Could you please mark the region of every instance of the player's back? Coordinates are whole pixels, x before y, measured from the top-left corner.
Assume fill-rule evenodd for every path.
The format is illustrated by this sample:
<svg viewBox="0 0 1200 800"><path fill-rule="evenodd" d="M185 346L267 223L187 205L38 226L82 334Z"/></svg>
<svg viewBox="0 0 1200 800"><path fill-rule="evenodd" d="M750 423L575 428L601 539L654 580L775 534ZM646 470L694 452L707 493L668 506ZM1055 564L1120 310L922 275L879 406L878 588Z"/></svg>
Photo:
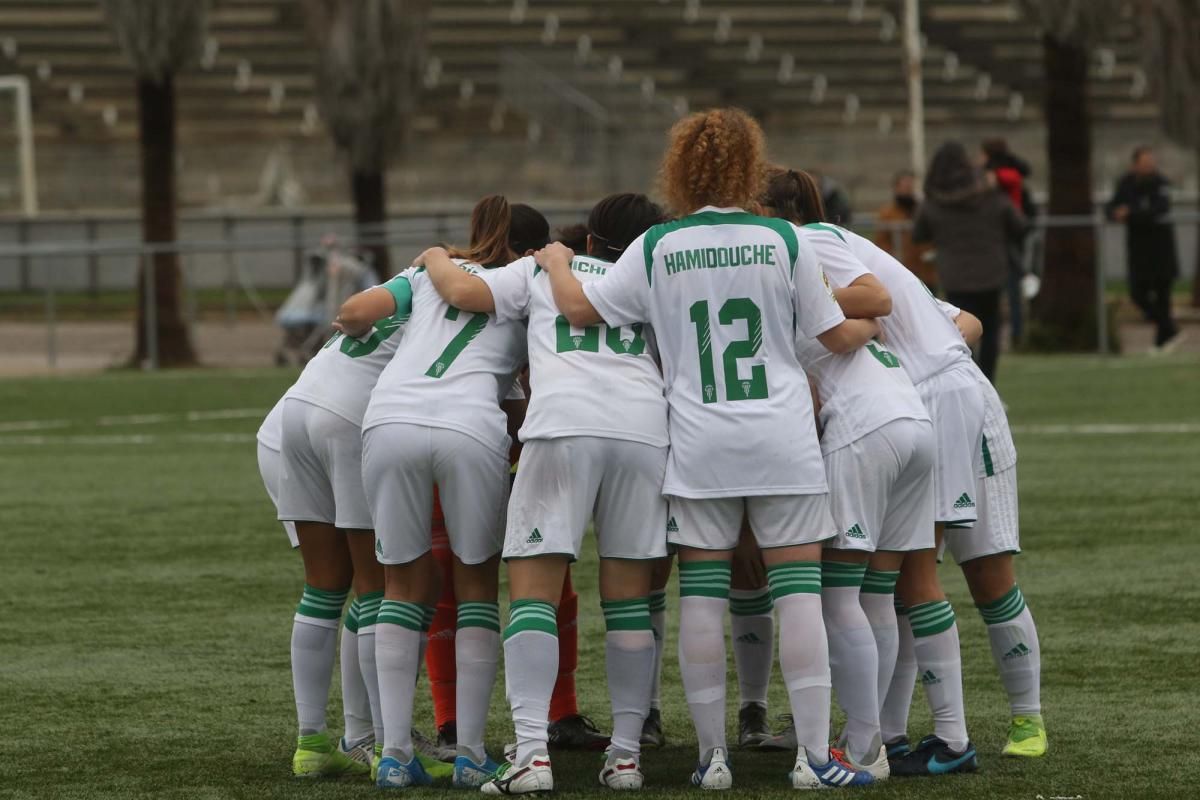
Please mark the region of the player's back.
<svg viewBox="0 0 1200 800"><path fill-rule="evenodd" d="M500 451L508 447L505 416L498 405L511 388L513 376L525 361L525 328L518 322L498 322L493 314L464 312L447 304L437 292L422 266L402 273L411 284L411 314L404 338L378 380L363 422L364 429L386 422L402 422L459 430ZM463 262L461 268L478 273L481 267Z"/></svg>

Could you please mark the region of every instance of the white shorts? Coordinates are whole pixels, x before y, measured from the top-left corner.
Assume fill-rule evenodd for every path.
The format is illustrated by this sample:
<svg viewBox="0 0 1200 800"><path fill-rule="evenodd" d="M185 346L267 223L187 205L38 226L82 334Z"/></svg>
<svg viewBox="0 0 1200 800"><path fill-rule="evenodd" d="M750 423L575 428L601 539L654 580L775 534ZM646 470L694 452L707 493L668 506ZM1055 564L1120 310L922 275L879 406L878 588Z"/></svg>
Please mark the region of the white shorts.
<svg viewBox="0 0 1200 800"><path fill-rule="evenodd" d="M265 487L273 505L278 509L280 476L282 472L282 458L279 452L268 447L261 442L257 443L257 455L260 472ZM291 546L295 549L299 545L294 521L281 521Z"/></svg>
<svg viewBox="0 0 1200 800"><path fill-rule="evenodd" d="M932 376L916 386L933 422L936 448L933 473L935 522L969 524L977 520L977 502L974 478L977 453L981 447L984 412L983 394L975 376L967 365L961 365Z"/></svg>
<svg viewBox="0 0 1200 800"><path fill-rule="evenodd" d="M377 560L383 564L406 564L427 553L432 547L431 533L433 490L437 486L451 550L465 564L479 564L500 553L509 482L509 466L507 459L468 435L454 430L401 423L387 423L369 428L363 436L363 479L375 522Z"/></svg>
<svg viewBox="0 0 1200 800"><path fill-rule="evenodd" d="M666 556L667 504L661 493L666 468L667 448L618 439L582 436L528 441L524 446L508 512L503 554L504 559L563 554L577 560L588 522L595 519L598 555L603 558L654 559Z"/></svg>
<svg viewBox="0 0 1200 800"><path fill-rule="evenodd" d="M984 407L985 411L981 445L976 464L976 474L980 477L987 477L1008 470L1016 465L1017 455L1006 413L1002 401L992 385L980 373L979 380L984 399Z"/></svg>
<svg viewBox="0 0 1200 800"><path fill-rule="evenodd" d="M824 545L830 548L872 552L876 550L905 551L932 548L935 542L934 532L932 471L934 460L934 436L931 422L922 420L898 419L825 456L832 514L840 533Z"/></svg>
<svg viewBox="0 0 1200 800"><path fill-rule="evenodd" d="M372 530L373 524L362 481L362 434L358 426L335 413L295 398L287 398L283 407L281 450L283 469L280 484L279 519L330 524L345 530Z"/></svg>
<svg viewBox="0 0 1200 800"><path fill-rule="evenodd" d="M709 550L732 550L737 544L745 515L760 548L795 546L824 541L835 535L837 530L830 512L828 493L806 495L776 495L698 499L669 496L667 534L670 545Z"/></svg>
<svg viewBox="0 0 1200 800"><path fill-rule="evenodd" d="M948 551L958 564L986 556L1004 553L1020 553L1018 492L1016 468L1012 467L991 476L977 479L977 493L980 498L979 517L974 526L968 529L947 528L943 542L943 551Z"/></svg>

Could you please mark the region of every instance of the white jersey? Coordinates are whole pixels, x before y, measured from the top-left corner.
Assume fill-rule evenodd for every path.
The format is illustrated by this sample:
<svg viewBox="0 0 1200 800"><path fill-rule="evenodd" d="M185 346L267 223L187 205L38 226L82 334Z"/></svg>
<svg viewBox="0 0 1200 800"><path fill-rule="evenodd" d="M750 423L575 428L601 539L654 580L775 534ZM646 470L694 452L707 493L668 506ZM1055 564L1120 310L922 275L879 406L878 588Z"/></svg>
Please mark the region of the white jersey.
<svg viewBox="0 0 1200 800"><path fill-rule="evenodd" d="M404 339L380 376L364 416L363 430L391 421L459 431L507 457L510 442L505 415L498 404L509 395L516 372L525 362L525 327L519 322L500 322L491 314L463 312L442 301L423 266L406 270L400 276L410 287L410 293L396 290L398 313L412 311ZM476 275L483 271L478 265L457 261L460 267Z"/></svg>
<svg viewBox="0 0 1200 800"><path fill-rule="evenodd" d="M867 239L840 227L824 224L813 224L804 227L806 237L816 252L829 282L836 288L844 288L864 272L864 267L882 283L892 297L892 314L879 319L885 344L898 358L914 385L955 365L970 362L972 354L956 329L937 308L935 299L917 277L889 254Z"/></svg>
<svg viewBox="0 0 1200 800"><path fill-rule="evenodd" d="M361 426L371 393L382 371L391 360L401 340L403 327L409 314L398 306L396 313L375 323L368 334L355 338L337 332L308 363L296 382L285 394L285 398L295 398L332 412L357 426ZM398 276L382 285L394 294L408 292L408 282Z"/></svg>
<svg viewBox="0 0 1200 800"><path fill-rule="evenodd" d="M599 314L611 327L649 321L657 339L662 360L669 411L670 451L663 494L687 498L817 494L827 490L807 379L796 357L794 330L812 338L840 324L845 318L822 278L816 257L796 227L785 221L757 217L741 210L707 207L679 220L653 227L634 242L604 277L584 284L583 290Z"/></svg>
<svg viewBox="0 0 1200 800"><path fill-rule="evenodd" d="M282 413L284 398L281 398L272 408L261 424L256 436L257 442L277 453L281 451L282 433Z"/></svg>
<svg viewBox="0 0 1200 800"><path fill-rule="evenodd" d="M486 271L480 275L492 292L498 321L528 319L528 347L532 396L520 435L521 441L576 436L615 438L664 448L667 444L667 410L662 377L656 362L649 327L640 322L611 328L603 324L574 329L556 307L549 279L532 257L525 257L504 268ZM575 257L571 270L584 284L602 277L613 264L589 257Z"/></svg>

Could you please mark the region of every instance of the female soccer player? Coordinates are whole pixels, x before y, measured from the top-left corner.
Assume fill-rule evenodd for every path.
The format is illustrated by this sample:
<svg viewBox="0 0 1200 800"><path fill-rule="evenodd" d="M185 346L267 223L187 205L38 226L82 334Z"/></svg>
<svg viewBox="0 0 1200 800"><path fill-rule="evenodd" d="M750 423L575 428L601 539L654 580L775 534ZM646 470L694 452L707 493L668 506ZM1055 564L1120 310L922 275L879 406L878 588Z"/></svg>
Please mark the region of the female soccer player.
<svg viewBox="0 0 1200 800"><path fill-rule="evenodd" d="M756 200L764 170L764 139L758 124L741 110L721 109L691 115L674 125L662 167L662 191L679 220L654 227L632 243L605 276L582 285L571 269L570 250L552 244L537 260L548 272L558 307L571 326L651 324L658 340L667 390L671 444L663 490L669 501L668 539L679 547L681 598L679 657L685 691L699 740L700 760L691 781L698 786L718 789L732 786L725 736L725 621L730 585L730 559L745 512L761 546L781 626L780 658L800 742L791 782L796 789L867 784L872 777L830 758L828 744L830 678L820 593L820 542L835 535L807 380L795 354L795 329L816 338L831 351L844 352L860 347L879 331L874 321L846 320L823 281L815 255L792 223L755 216L743 210Z"/></svg>
<svg viewBox="0 0 1200 800"><path fill-rule="evenodd" d="M376 528L376 555L385 572L385 592L376 633L385 741L376 781L383 788L429 783L431 779L414 755L410 734L413 699L423 643L437 596L436 570L431 552L430 524L433 487L437 485L454 557L453 580L457 599L456 672L457 753L453 775L455 786L478 786L497 769L483 749L484 727L498 660L499 614L496 602L498 559L508 486L510 437L501 404L526 359L524 327L483 313L466 313L443 302L423 268L411 268L384 287L366 292L343 305L336 324L351 335L368 329L378 318L412 315L408 333L373 390L363 423L363 477ZM509 263L514 255L510 247L511 207L502 196L482 199L472 214L472 247L454 253L463 268L475 272Z"/></svg>
<svg viewBox="0 0 1200 800"><path fill-rule="evenodd" d="M532 400L520 435L525 447L509 507L503 555L508 564L512 607L504 643L507 690L517 732L517 755L483 791L490 794L520 794L553 789L548 746L549 707L558 667L556 607L569 563L578 558L588 523L595 517L600 563L600 592L607 626L606 661L615 727L600 783L614 789L641 789L639 740L650 699L655 650L648 597L653 566L666 555L666 504L660 492L666 463L667 423L662 381L649 331L639 323L619 328L596 325L573 329L555 306L548 277L531 257L500 270L474 275L457 267L443 250L434 248L420 259L444 300L465 311L492 313L501 321L527 320ZM642 195L623 194L606 197L592 210L588 223L588 255L574 258L571 269L585 281L599 280L634 239L662 219L661 210Z"/></svg>
<svg viewBox="0 0 1200 800"><path fill-rule="evenodd" d="M970 350L921 282L894 258L868 240L842 228L823 224L813 178L802 171L792 171L796 189L775 212L805 224L804 235L816 252L845 312L852 316L869 316L873 310L847 289L865 267L892 295L892 313L880 319L885 341L917 389L933 423L936 446L933 471L934 511L937 541L946 526L969 526L976 521L974 460L981 443L985 403L971 363ZM891 588L896 586L911 631L914 655L934 718L934 735L924 737L916 748L910 748L905 729L913 682L912 673L896 669L879 716L893 776L941 774L977 770L977 754L968 737L962 693L962 671L958 632L954 614L937 578L936 549L924 548L907 553L899 574L879 569L861 598L877 642L882 668L899 663L894 654L908 634L896 634L895 617L886 607Z"/></svg>

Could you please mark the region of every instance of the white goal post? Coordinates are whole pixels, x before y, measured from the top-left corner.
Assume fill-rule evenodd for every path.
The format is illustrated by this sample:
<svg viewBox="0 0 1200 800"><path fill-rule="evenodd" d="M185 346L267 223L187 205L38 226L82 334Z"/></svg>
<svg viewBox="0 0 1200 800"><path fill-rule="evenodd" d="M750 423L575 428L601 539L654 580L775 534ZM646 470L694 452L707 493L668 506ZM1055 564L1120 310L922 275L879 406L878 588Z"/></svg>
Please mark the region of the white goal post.
<svg viewBox="0 0 1200 800"><path fill-rule="evenodd" d="M17 160L20 177L22 212L27 216L32 217L37 215L39 209L34 154L34 144L29 83L24 75L0 75L0 92L12 91L13 95L14 111L17 139Z"/></svg>

